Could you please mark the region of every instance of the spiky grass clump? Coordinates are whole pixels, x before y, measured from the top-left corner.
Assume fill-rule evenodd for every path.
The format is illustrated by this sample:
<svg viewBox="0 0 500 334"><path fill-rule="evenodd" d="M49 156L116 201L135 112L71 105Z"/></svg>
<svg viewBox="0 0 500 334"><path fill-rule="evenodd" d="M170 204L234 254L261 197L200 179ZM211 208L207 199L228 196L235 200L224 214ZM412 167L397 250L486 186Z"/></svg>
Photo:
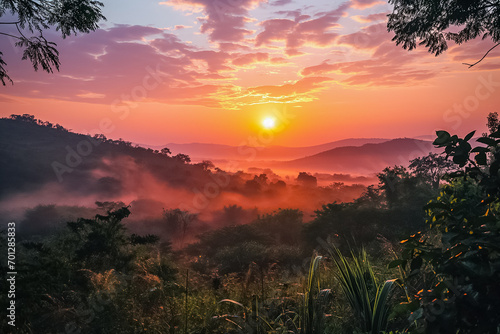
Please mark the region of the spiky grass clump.
<svg viewBox="0 0 500 334"><path fill-rule="evenodd" d="M372 267L368 259L366 251L363 249L358 253L351 251L351 259L349 259L342 254L338 248L334 247L329 249L330 254L334 261L338 270L337 277L343 292L350 305L359 324L360 330L365 333L378 334L386 329L389 309L389 300L390 294L396 282L395 279L386 281L382 284L378 284Z"/></svg>

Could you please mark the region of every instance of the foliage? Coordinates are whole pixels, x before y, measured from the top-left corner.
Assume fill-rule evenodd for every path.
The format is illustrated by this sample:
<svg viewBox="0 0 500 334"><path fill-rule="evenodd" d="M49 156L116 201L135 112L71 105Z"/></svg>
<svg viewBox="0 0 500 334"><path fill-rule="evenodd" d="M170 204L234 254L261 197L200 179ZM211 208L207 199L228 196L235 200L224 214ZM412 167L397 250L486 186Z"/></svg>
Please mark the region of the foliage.
<svg viewBox="0 0 500 334"><path fill-rule="evenodd" d="M46 237L40 241L30 241L18 242L16 249L16 263L18 287L15 298L17 305L16 326L19 333L48 333L77 332L100 333L135 332L147 328L165 333L179 318L175 316L166 316L163 310L177 292L174 282L176 273L167 253L160 257L156 244L157 238L151 235L141 236L128 234L122 222L131 212L126 208L121 208L103 215L97 215L92 219L81 218L74 222L68 223L65 230L51 237ZM10 332L5 320L2 323L2 332ZM6 270L2 266L2 279L6 279ZM3 308L6 298L2 295L1 302ZM4 251L3 235L0 247Z"/></svg>
<svg viewBox="0 0 500 334"><path fill-rule="evenodd" d="M410 302L404 305L405 309L413 312L411 318L415 332L438 333L496 333L500 328L498 313L500 309L500 291L498 283L500 276L500 222L499 218L500 202L500 147L500 131L496 131L485 137L481 137L477 141L486 145L473 148L469 142L475 132L470 133L462 139L443 131L438 131L434 144L445 148L445 151L459 167L457 171L450 174L451 183L443 187L438 197L430 202L426 207L428 215L427 222L428 229L426 233L418 233L403 241L404 248L401 258L393 262L390 266L401 266L406 272L405 279L407 283L413 277L426 276L425 287L410 298Z"/></svg>
<svg viewBox="0 0 500 334"><path fill-rule="evenodd" d="M8 36L17 40L15 46L23 49L22 60L29 59L37 72L39 66L48 73L52 73L54 68L58 70L60 65L59 54L55 43L47 40L43 35L43 31L52 28L61 32L63 38L79 32L88 33L97 29L99 21L105 19L101 11L103 3L95 0L67 0L63 1L55 0L27 1L8 0L0 2L0 17L10 14L13 18L8 22L0 22L4 27L15 26L16 30L0 32L0 34ZM7 65L1 58L2 54L0 51L0 79L3 85L8 81L13 82L2 65ZM37 35L25 36L29 34L37 33Z"/></svg>
<svg viewBox="0 0 500 334"><path fill-rule="evenodd" d="M434 189L438 189L441 181L444 175L448 172L452 170L453 163L444 156L433 153L431 153L428 155L423 157L419 157L414 159L410 161L409 169L412 170L415 175L420 176L424 180L432 185Z"/></svg>
<svg viewBox="0 0 500 334"><path fill-rule="evenodd" d="M360 330L364 333L379 334L381 331L386 329L389 311L389 300L390 294L395 284L395 280L389 280L379 285L376 278L372 267L368 259L366 251L363 249L357 254L351 250L352 259L350 260L344 256L338 248L329 248L330 253L338 270L337 276L343 293L348 301L354 313Z"/></svg>
<svg viewBox="0 0 500 334"><path fill-rule="evenodd" d="M319 267L322 256L315 256L311 260L307 282L307 287L304 296L304 305L302 313L302 333L307 334L320 333L324 331L325 323L325 318L324 316L326 308L328 304L328 299L331 293L330 289L321 289L320 284L320 276Z"/></svg>
<svg viewBox="0 0 500 334"><path fill-rule="evenodd" d="M166 232L167 236L171 241L178 238L180 245L183 246L185 236L187 231L191 226L198 218L196 214L192 214L187 211L182 210L178 209L164 209L163 213L163 217L164 223L163 229Z"/></svg>
<svg viewBox="0 0 500 334"><path fill-rule="evenodd" d="M498 129L499 131L500 121L497 112L492 112L488 114L487 119L487 125L489 132L489 134L496 132ZM483 137L487 137L489 135L485 133L484 135L483 133Z"/></svg>
<svg viewBox="0 0 500 334"><path fill-rule="evenodd" d="M296 180L298 183L304 185L304 186L315 187L317 186L317 178L314 176L306 172L300 172Z"/></svg>
<svg viewBox="0 0 500 334"><path fill-rule="evenodd" d="M447 50L448 46L447 41L452 41L461 44L477 37L488 38L497 43L500 41L500 3L496 1L483 0L475 1L453 0L389 0L389 3L394 5L393 13L389 14L388 30L395 33L393 40L404 48L410 50L416 48L417 44L424 45L431 53L438 55ZM451 30L450 27L459 27L458 31Z"/></svg>

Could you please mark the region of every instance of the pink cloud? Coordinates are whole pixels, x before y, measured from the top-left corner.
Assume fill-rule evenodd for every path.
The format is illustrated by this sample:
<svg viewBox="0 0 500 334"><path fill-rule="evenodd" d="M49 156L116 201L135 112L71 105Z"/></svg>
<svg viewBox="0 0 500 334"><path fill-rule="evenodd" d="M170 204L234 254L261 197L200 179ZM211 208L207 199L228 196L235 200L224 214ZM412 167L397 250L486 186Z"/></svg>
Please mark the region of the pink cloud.
<svg viewBox="0 0 500 334"><path fill-rule="evenodd" d="M283 11L277 11L276 14L279 15L283 15L287 17L292 17L297 22L309 19L312 17L310 15L302 14L302 11L299 9L295 10Z"/></svg>
<svg viewBox="0 0 500 334"><path fill-rule="evenodd" d="M218 91L218 87L205 85L199 80L222 80L224 77L216 72L230 68L224 64L230 56L222 52L194 50L192 46L182 43L176 36L154 28L135 26L119 26L100 31L87 35L81 35L65 40L50 36L57 42L61 60L61 72L50 75L34 72L25 63L18 67L15 58L9 59L13 66L21 70L11 74L17 82L14 86L6 87L6 94L40 98L49 98L96 103L112 103L117 100L127 101L135 96L142 101L154 100L171 102L180 100L183 104L188 102L181 97L191 94L202 94L206 98L212 98L216 104L218 99L210 95ZM206 69L197 68L192 61L200 60L206 64ZM157 37L146 43L145 38L150 36ZM197 96L193 95L193 101L197 100Z"/></svg>
<svg viewBox="0 0 500 334"><path fill-rule="evenodd" d="M256 53L250 53L239 56L236 58L232 60L232 64L238 66L245 66L256 63L268 61L269 57L269 53L258 52Z"/></svg>
<svg viewBox="0 0 500 334"><path fill-rule="evenodd" d="M266 62L273 65L287 63L286 59L280 56L271 58L268 53L261 52L232 54L224 51L201 50L182 42L175 36L163 30L146 28L137 26L119 26L87 35L80 35L66 40L54 38L61 53L61 72L50 75L33 71L27 66L21 66L11 58L7 59L18 71L11 73L16 81L15 85L6 87L2 100L16 96L62 100L110 105L110 109L136 105L142 102L154 102L172 104L197 105L213 108L225 108L234 109L248 104L265 103L269 101L298 102L314 99L314 92L323 88L322 83L328 79L305 78L293 83L282 85L257 87L248 89L230 84L232 78L231 74L235 71L231 66L247 66L257 62Z"/></svg>
<svg viewBox="0 0 500 334"><path fill-rule="evenodd" d="M323 12L316 15L317 18L311 19L304 21L300 21L301 16L299 12L282 12L289 16L294 15L296 18L295 22L289 19L272 19L264 21L261 24L265 29L256 36L256 46L272 46L273 42L285 42L286 54L290 56L303 54L299 49L308 44L320 47L325 47L332 44L338 36L337 32L332 32L332 29L340 27L338 20L345 14L345 10L349 7L349 3L345 3L336 9L328 12Z"/></svg>
<svg viewBox="0 0 500 334"><path fill-rule="evenodd" d="M452 45L448 51L454 61L461 62L474 63L483 57L496 43L492 42L491 39L482 40L481 38L477 38L474 40L470 41L463 45ZM500 47L497 47L489 53L487 57L483 62L485 62L494 58L500 57Z"/></svg>
<svg viewBox="0 0 500 334"><path fill-rule="evenodd" d="M201 33L207 33L211 41L236 42L243 40L247 34L251 34L251 31L245 29L246 22L249 20L246 16L249 9L266 0L178 0L177 0L170 0L162 3L179 8L185 8L191 6L201 8L207 17L198 19L202 22L201 29Z"/></svg>
<svg viewBox="0 0 500 334"><path fill-rule="evenodd" d="M272 0L270 4L273 6L281 6L292 3L294 1L292 0L274 0L273 2Z"/></svg>
<svg viewBox="0 0 500 334"><path fill-rule="evenodd" d="M371 59L347 62L332 63L324 62L320 64L304 68L300 73L304 76L312 76L325 75L334 73L348 77L341 81L351 85L375 85L380 86L405 85L409 85L435 77L439 70L434 68L427 68L415 69L416 62L420 57L416 54L410 54L403 50L392 45L392 51L388 52L389 47L382 46L385 51L375 52L379 56L373 56Z"/></svg>
<svg viewBox="0 0 500 334"><path fill-rule="evenodd" d="M361 29L360 31L347 35L340 36L337 41L338 44L342 44L351 46L357 49L370 49L375 48L379 46L385 42L391 40L393 34L387 33L386 23L379 23Z"/></svg>
<svg viewBox="0 0 500 334"><path fill-rule="evenodd" d="M377 0L351 0L352 4L351 6L354 8L360 9L364 9L372 7L379 4L383 4L387 2L383 1Z"/></svg>
<svg viewBox="0 0 500 334"><path fill-rule="evenodd" d="M252 94L258 94L276 98L283 97L289 97L294 96L298 94L310 94L312 90L320 88L322 83L332 80L326 77L306 77L308 78L303 78L293 83L281 85L282 86L262 86L250 88L247 90Z"/></svg>
<svg viewBox="0 0 500 334"><path fill-rule="evenodd" d="M207 64L209 72L214 72L230 70L232 68L226 65L230 58L229 54L225 52L208 50L199 51L187 52L188 57L191 59L201 60Z"/></svg>
<svg viewBox="0 0 500 334"><path fill-rule="evenodd" d="M326 62L321 63L321 64L308 67L305 68L299 73L304 76L317 75L322 75L330 73L338 69L338 66L335 66L335 64L329 64Z"/></svg>
<svg viewBox="0 0 500 334"><path fill-rule="evenodd" d="M385 24L381 23L366 27L355 33L338 37L337 43L340 45L349 45L355 49L372 51L369 59L353 61L348 61L333 63L326 61L320 64L304 68L300 73L304 77L332 74L337 74L344 77L343 82L352 85L400 85L404 84L409 85L432 78L437 74L438 68L426 68L422 64L418 64L418 60L428 55L424 49L416 51L410 53L395 45L391 40L391 35L386 30Z"/></svg>
<svg viewBox="0 0 500 334"><path fill-rule="evenodd" d="M226 52L241 51L241 50L246 51L250 50L250 46L249 48L248 46L236 43L229 43L225 42L227 43L219 43L219 49L222 51Z"/></svg>
<svg viewBox="0 0 500 334"><path fill-rule="evenodd" d="M288 35L292 34L297 22L287 19L270 19L262 22L260 25L264 27L264 31L258 34L256 38L256 46L268 45L275 41L282 41L286 40Z"/></svg>
<svg viewBox="0 0 500 334"><path fill-rule="evenodd" d="M284 64L289 63L289 61L283 57L273 57L275 58L271 58L270 60L272 64Z"/></svg>
<svg viewBox="0 0 500 334"><path fill-rule="evenodd" d="M388 19L387 15L389 14L388 12L385 12L381 13L377 13L364 16L353 16L352 18L357 21L363 23L370 23L378 21L387 21Z"/></svg>

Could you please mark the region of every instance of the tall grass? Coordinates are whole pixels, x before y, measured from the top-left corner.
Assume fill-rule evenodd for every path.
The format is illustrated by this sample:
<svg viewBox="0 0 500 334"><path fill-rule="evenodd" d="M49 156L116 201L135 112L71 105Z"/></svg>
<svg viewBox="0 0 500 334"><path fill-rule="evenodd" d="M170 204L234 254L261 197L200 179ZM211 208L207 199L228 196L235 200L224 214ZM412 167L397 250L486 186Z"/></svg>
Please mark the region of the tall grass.
<svg viewBox="0 0 500 334"><path fill-rule="evenodd" d="M378 334L386 329L389 307L389 297L396 281L395 279L386 281L379 285L368 259L366 251L363 249L358 253L351 251L351 259L349 259L342 254L338 248L334 247L329 249L330 254L334 261L338 270L337 277L341 287L342 291L350 305L359 324L359 328L363 333Z"/></svg>
<svg viewBox="0 0 500 334"><path fill-rule="evenodd" d="M321 289L320 284L320 273L319 266L323 256L316 256L312 258L310 265L306 289L304 295L304 306L302 310L300 333L306 334L323 333L324 329L325 318L324 316L330 294L330 289Z"/></svg>

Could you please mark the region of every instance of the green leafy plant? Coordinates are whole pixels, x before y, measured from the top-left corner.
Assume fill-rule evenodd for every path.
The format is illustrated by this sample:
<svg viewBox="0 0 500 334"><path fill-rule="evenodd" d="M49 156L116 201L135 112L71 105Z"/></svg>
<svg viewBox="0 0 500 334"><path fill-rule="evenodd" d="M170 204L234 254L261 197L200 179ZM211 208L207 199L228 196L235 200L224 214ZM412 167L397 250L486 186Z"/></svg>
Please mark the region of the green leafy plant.
<svg viewBox="0 0 500 334"><path fill-rule="evenodd" d="M500 290L498 282L500 278L500 149L500 131L496 130L476 141L487 146L472 147L470 142L475 132L470 133L462 139L445 131L438 131L434 144L445 149L446 153L458 167L456 171L447 175L451 183L442 187L440 195L427 204L427 230L412 236L402 242L404 247L400 258L390 265L399 266L406 272L405 283L415 277L430 277L423 288L412 296L410 302L405 304L406 310L412 313L409 319L413 322L414 331L420 333L498 333L500 326L498 315L500 311Z"/></svg>
<svg viewBox="0 0 500 334"><path fill-rule="evenodd" d="M304 295L304 306L302 309L302 314L301 318L302 328L301 333L307 334L322 333L324 329L325 316L324 316L330 294L330 289L321 289L320 284L320 273L319 268L322 257L320 256L314 256L311 261L308 274L307 285Z"/></svg>
<svg viewBox="0 0 500 334"><path fill-rule="evenodd" d="M382 285L378 283L368 258L366 252L363 248L358 254L351 250L352 259L349 259L342 254L339 249L334 247L329 250L338 270L337 276L342 290L352 309L359 324L359 328L362 332L367 333L378 334L387 327L390 294L393 288L396 283L395 279L385 281Z"/></svg>

